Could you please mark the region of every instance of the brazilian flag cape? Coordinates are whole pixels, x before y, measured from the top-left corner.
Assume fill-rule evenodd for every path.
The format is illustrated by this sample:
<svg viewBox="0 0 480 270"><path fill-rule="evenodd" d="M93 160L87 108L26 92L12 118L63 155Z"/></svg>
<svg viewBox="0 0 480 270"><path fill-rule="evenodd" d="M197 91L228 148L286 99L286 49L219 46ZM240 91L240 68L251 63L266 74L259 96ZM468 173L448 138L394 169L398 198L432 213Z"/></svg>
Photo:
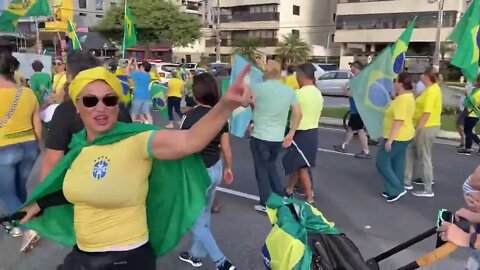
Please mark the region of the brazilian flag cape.
<svg viewBox="0 0 480 270"><path fill-rule="evenodd" d="M273 228L267 237L262 253L271 270L309 270L311 266L312 256L312 252L308 244L308 232L336 235L340 233L334 226L334 224L325 219L322 213L308 203L294 199L282 198L276 194L272 194L267 201L267 213L270 220L273 225ZM293 213L289 205L294 207L296 214Z"/></svg>
<svg viewBox="0 0 480 270"><path fill-rule="evenodd" d="M469 115L472 111L478 116L476 117L480 117L480 110L473 97L480 89L479 88L475 88L465 97L464 104L465 108L467 108L469 112Z"/></svg>
<svg viewBox="0 0 480 270"><path fill-rule="evenodd" d="M149 180L149 189L146 201L149 241L158 257L173 249L182 237L190 230L206 203L206 192L211 182L203 161L197 154L182 159L173 161L163 161L154 159ZM89 143L86 139L86 131L84 130L74 136L70 145L70 151L34 191L25 205L29 204L47 195L60 191L67 171L84 147L112 144L142 132L159 129L150 125L117 123L113 129ZM45 209L43 214L30 221L27 226L36 231L43 237L67 246L72 246L76 244L76 239L73 224L73 205L63 205Z"/></svg>

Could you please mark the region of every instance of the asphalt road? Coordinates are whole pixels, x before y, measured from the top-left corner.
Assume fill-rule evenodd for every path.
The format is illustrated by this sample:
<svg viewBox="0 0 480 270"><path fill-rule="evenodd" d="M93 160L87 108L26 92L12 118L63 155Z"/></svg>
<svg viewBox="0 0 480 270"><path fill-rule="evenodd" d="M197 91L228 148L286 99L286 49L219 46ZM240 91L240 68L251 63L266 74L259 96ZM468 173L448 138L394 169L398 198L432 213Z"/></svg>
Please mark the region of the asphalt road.
<svg viewBox="0 0 480 270"><path fill-rule="evenodd" d="M357 244L366 260L434 226L437 212L441 207L455 210L463 205L461 186L464 180L478 164L479 156L464 157L456 155L453 146L436 144L434 148L434 161L436 181L435 191L436 195L434 199L417 198L409 194L394 204L388 204L380 195L382 188L379 175L376 170L374 160L358 160L347 154L333 153L330 148L343 139L344 131L326 128L320 131L317 167L313 170L315 185L316 203L320 210ZM222 207L222 213L213 216L213 232L223 252L241 269L259 270L264 269L259 251L271 227L266 216L255 212L252 207L256 202L250 198L258 194L248 140L244 139L232 138L235 182L230 186L224 186L230 191L240 192L240 196L218 192ZM46 240L40 242L37 247L28 254L22 255L18 252L21 241L7 236L0 230L0 270L50 270L55 268L69 251L69 248L59 246ZM422 254L433 250L435 242L433 238L416 245L382 263L382 270L395 269L410 262ZM192 268L177 259L178 252L188 249L190 239L188 235L172 252L158 260L157 269L172 269L183 270ZM447 259L427 269L462 269L467 253L461 250ZM348 150L353 153L360 150L357 142ZM213 264L207 261L201 269L214 269ZM29 186L34 187L36 180L33 176ZM373 155L377 149L372 148ZM34 175L39 171L36 167Z"/></svg>

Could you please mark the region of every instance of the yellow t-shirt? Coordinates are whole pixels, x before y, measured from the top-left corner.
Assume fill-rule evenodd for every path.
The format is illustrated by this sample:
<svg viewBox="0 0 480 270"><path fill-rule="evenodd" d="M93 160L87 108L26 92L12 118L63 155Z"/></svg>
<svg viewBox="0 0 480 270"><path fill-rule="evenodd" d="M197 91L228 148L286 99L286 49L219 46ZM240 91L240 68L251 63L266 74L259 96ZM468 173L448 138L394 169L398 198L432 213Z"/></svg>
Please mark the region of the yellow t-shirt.
<svg viewBox="0 0 480 270"><path fill-rule="evenodd" d="M383 134L384 138L388 139L390 135L395 120L399 120L403 121L403 122L399 131L394 139L396 141L408 141L414 138L415 132L415 128L413 122L413 116L415 109L415 99L413 93L407 93L398 96L392 101L386 110L384 115L383 128Z"/></svg>
<svg viewBox="0 0 480 270"><path fill-rule="evenodd" d="M286 77L285 77L283 81L284 83L285 84L292 88L292 89L297 90L300 88L296 78L296 75L290 75Z"/></svg>
<svg viewBox="0 0 480 270"><path fill-rule="evenodd" d="M39 105L36 97L33 91L29 88L24 87L18 103L11 118L0 130L0 146L12 145L14 144L36 140L32 122L32 117ZM17 92L17 88L0 88L0 121L4 119L12 107Z"/></svg>
<svg viewBox="0 0 480 270"><path fill-rule="evenodd" d="M185 85L183 80L178 78L173 78L169 80L168 85L168 96L171 97L182 97L182 92L184 88L184 84Z"/></svg>
<svg viewBox="0 0 480 270"><path fill-rule="evenodd" d="M64 72L60 73L58 73L54 75L53 82L53 89L55 94L58 94L63 91L63 88L66 82L67 82L66 73Z"/></svg>
<svg viewBox="0 0 480 270"><path fill-rule="evenodd" d="M430 113L429 119L428 119L424 127L430 127L441 126L442 101L442 95L440 86L436 83L428 87L417 97L416 102L416 106L414 116L414 124L417 125L419 120L424 113Z"/></svg>
<svg viewBox="0 0 480 270"><path fill-rule="evenodd" d="M300 106L301 107L302 117L298 130L308 130L318 128L321 114L323 108L324 100L322 95L320 91L316 87L312 85L308 85L301 88L295 92Z"/></svg>
<svg viewBox="0 0 480 270"><path fill-rule="evenodd" d="M152 160L148 148L153 131L148 131L128 138L113 144L92 146L84 148L68 170L64 181L63 190L66 199L74 205L74 226L77 239L77 244L80 250L88 252L100 252L141 245L148 241L148 232L146 210L146 199L148 191L148 178L151 172Z"/></svg>
<svg viewBox="0 0 480 270"><path fill-rule="evenodd" d="M474 104L478 107L480 107L480 90L477 90L472 96L472 98L474 102ZM472 110L472 112L467 116L471 117L478 118L477 114Z"/></svg>

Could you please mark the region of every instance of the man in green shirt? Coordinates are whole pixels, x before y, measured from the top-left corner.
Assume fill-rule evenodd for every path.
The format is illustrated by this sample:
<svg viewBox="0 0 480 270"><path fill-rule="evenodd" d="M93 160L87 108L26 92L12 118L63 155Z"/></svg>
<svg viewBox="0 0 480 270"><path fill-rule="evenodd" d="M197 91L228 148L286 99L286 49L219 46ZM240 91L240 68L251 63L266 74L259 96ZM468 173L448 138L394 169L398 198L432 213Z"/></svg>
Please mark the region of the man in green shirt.
<svg viewBox="0 0 480 270"><path fill-rule="evenodd" d="M48 73L42 72L44 67L42 61L37 60L32 63L32 68L35 72L31 77L29 81L29 85L34 92L37 98L40 105L44 103L45 96L51 93L52 87L52 81L51 77Z"/></svg>

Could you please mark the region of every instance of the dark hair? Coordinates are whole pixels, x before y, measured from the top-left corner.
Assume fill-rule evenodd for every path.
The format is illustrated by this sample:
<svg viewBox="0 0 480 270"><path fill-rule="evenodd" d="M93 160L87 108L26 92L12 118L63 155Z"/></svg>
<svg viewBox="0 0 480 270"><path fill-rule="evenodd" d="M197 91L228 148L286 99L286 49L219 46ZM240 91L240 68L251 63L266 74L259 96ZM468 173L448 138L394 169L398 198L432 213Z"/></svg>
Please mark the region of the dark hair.
<svg viewBox="0 0 480 270"><path fill-rule="evenodd" d="M100 66L101 66L101 62L98 58L86 51L85 52L81 51L75 51L67 54L67 62L66 69L67 67L67 72L71 77L73 79L82 71Z"/></svg>
<svg viewBox="0 0 480 270"><path fill-rule="evenodd" d="M436 83L437 81L437 73L435 71L433 67L429 67L424 71L423 75L427 76L432 83Z"/></svg>
<svg viewBox="0 0 480 270"><path fill-rule="evenodd" d="M297 66L296 70L304 76L309 79L313 81L315 81L315 72L316 70L312 63L305 63L298 66Z"/></svg>
<svg viewBox="0 0 480 270"><path fill-rule="evenodd" d="M217 104L220 99L220 94L217 82L213 76L207 73L203 73L193 77L193 85L192 89L195 100L203 104L208 105L213 107Z"/></svg>
<svg viewBox="0 0 480 270"><path fill-rule="evenodd" d="M32 64L32 69L36 72L41 72L43 70L44 66L42 62L38 60L35 60Z"/></svg>
<svg viewBox="0 0 480 270"><path fill-rule="evenodd" d="M18 69L19 63L17 59L13 56L11 55L4 54L0 55L0 75L2 76L6 79L12 82L15 82L14 74L17 69Z"/></svg>
<svg viewBox="0 0 480 270"><path fill-rule="evenodd" d="M150 72L152 68L152 65L148 62L144 61L142 64L143 67L146 72Z"/></svg>
<svg viewBox="0 0 480 270"><path fill-rule="evenodd" d="M413 90L413 79L411 75L406 72L403 72L398 75L397 81L402 84L402 85L405 90L409 90L409 91Z"/></svg>
<svg viewBox="0 0 480 270"><path fill-rule="evenodd" d="M288 66L287 69L287 74L291 75L292 74L295 72L295 67L293 66Z"/></svg>

